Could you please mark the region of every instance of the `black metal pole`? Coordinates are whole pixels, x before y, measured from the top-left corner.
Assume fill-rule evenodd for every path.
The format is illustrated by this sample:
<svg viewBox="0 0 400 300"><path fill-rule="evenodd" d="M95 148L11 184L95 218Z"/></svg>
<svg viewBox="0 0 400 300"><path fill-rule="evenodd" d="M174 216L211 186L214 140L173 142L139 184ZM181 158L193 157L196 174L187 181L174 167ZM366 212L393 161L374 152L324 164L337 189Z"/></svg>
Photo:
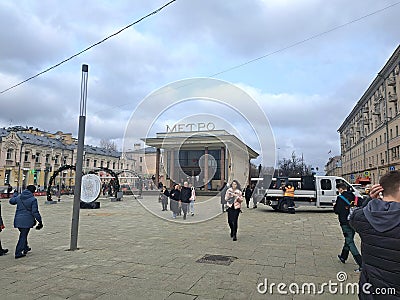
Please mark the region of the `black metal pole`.
<svg viewBox="0 0 400 300"><path fill-rule="evenodd" d="M78 233L79 223L80 204L81 192L82 172L83 164L84 141L85 133L86 112L87 92L88 70L88 65L84 64L82 66L81 95L80 106L79 126L78 139L77 158L75 174L75 183L74 194L73 213L72 218L71 233L70 250L77 250Z"/></svg>

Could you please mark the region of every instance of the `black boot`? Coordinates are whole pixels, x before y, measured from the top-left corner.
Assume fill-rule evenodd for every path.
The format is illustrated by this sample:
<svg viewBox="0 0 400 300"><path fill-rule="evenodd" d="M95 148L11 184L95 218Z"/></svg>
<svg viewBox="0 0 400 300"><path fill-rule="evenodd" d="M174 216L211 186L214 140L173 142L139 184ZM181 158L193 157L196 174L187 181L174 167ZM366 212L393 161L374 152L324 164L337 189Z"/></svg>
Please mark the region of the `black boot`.
<svg viewBox="0 0 400 300"><path fill-rule="evenodd" d="M0 243L0 256L4 255L4 254L8 253L8 249L3 249L1 244L1 240Z"/></svg>
<svg viewBox="0 0 400 300"><path fill-rule="evenodd" d="M342 249L342 251L340 255L338 255L339 260L343 263L345 263L345 262L348 258L349 252L348 250Z"/></svg>
<svg viewBox="0 0 400 300"><path fill-rule="evenodd" d="M359 253L358 255L354 256L354 258L359 267L359 269L357 270L361 271L362 267L362 257Z"/></svg>

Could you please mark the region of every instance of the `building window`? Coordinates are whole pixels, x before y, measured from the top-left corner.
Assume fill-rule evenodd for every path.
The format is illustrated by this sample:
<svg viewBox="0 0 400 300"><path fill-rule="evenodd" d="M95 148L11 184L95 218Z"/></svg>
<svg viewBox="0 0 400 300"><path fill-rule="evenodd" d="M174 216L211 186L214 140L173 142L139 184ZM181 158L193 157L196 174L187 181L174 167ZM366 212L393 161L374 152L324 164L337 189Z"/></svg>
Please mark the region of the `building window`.
<svg viewBox="0 0 400 300"><path fill-rule="evenodd" d="M7 149L6 159L8 160L12 160L13 149Z"/></svg>
<svg viewBox="0 0 400 300"><path fill-rule="evenodd" d="M55 164L58 164L59 155L56 155L55 158Z"/></svg>
<svg viewBox="0 0 400 300"><path fill-rule="evenodd" d="M121 167L122 171L124 168L123 167L123 163L121 163Z"/></svg>
<svg viewBox="0 0 400 300"><path fill-rule="evenodd" d="M395 129L396 127L396 138L399 134L398 125L396 125Z"/></svg>
<svg viewBox="0 0 400 300"><path fill-rule="evenodd" d="M112 168L115 169L115 162L112 163Z"/></svg>
<svg viewBox="0 0 400 300"><path fill-rule="evenodd" d="M143 161L143 157L139 157L139 162L142 163Z"/></svg>
<svg viewBox="0 0 400 300"><path fill-rule="evenodd" d="M40 163L40 153L36 153L35 157L35 161L36 163Z"/></svg>
<svg viewBox="0 0 400 300"><path fill-rule="evenodd" d="M45 159L45 163L47 163L48 164L50 160L50 154L46 154Z"/></svg>
<svg viewBox="0 0 400 300"><path fill-rule="evenodd" d="M139 171L142 172L142 166L139 166Z"/></svg>
<svg viewBox="0 0 400 300"><path fill-rule="evenodd" d="M24 162L28 162L29 160L29 151L25 151L24 156Z"/></svg>
<svg viewBox="0 0 400 300"><path fill-rule="evenodd" d="M94 160L94 167L97 167L97 160Z"/></svg>
<svg viewBox="0 0 400 300"><path fill-rule="evenodd" d="M100 163L100 167L103 167L104 162L102 160Z"/></svg>
<svg viewBox="0 0 400 300"><path fill-rule="evenodd" d="M89 167L90 165L90 159L86 159L86 167Z"/></svg>
<svg viewBox="0 0 400 300"><path fill-rule="evenodd" d="M393 131L394 130L390 129L390 139L394 138L393 137Z"/></svg>
<svg viewBox="0 0 400 300"><path fill-rule="evenodd" d="M106 166L108 168L110 168L110 162L108 160Z"/></svg>
<svg viewBox="0 0 400 300"><path fill-rule="evenodd" d="M66 165L67 163L67 156L64 156L63 159L63 165Z"/></svg>

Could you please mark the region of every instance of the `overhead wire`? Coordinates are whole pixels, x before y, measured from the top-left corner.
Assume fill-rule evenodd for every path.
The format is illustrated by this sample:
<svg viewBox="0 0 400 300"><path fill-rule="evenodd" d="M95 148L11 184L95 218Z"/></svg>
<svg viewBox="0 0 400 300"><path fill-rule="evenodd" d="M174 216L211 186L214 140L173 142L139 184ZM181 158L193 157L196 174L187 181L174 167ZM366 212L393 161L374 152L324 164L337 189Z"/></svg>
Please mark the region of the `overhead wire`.
<svg viewBox="0 0 400 300"><path fill-rule="evenodd" d="M1 91L0 94L2 94L23 84L48 72L73 59L74 58L103 43L109 39L119 34L129 28L137 24L147 18L151 16L156 14L168 6L177 1L178 0L171 0L162 6L148 14L135 21L131 23L114 33L91 45L69 57L50 67L24 80L6 89Z"/></svg>
<svg viewBox="0 0 400 300"><path fill-rule="evenodd" d="M288 45L253 59L247 61L243 63L233 66L213 74L212 74L207 77L216 77L223 74L242 67L276 54L295 47L320 37L327 34L360 21L389 9L395 6L400 4L400 0L383 8L379 9L357 18L342 24L336 26L324 31ZM124 103L126 104L121 104L117 106L95 112L98 113L112 109L117 108L121 109L122 107L130 105L132 103ZM180 87L184 87L194 83L188 83ZM168 91L164 91L163 93L168 93Z"/></svg>

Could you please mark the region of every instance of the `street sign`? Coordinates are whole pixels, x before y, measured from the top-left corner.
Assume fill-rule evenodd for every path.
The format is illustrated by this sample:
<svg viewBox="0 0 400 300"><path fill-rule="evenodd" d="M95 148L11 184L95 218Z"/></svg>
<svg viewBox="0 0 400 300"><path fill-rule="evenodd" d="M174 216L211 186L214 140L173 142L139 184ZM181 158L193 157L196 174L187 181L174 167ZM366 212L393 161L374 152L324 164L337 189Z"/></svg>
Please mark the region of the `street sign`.
<svg viewBox="0 0 400 300"><path fill-rule="evenodd" d="M390 166L389 169L389 171L395 171L395 166Z"/></svg>
<svg viewBox="0 0 400 300"><path fill-rule="evenodd" d="M355 177L354 174L351 174L350 177L351 180L354 180Z"/></svg>
<svg viewBox="0 0 400 300"><path fill-rule="evenodd" d="M370 176L370 172L369 171L365 171L364 174L367 178L368 177Z"/></svg>

